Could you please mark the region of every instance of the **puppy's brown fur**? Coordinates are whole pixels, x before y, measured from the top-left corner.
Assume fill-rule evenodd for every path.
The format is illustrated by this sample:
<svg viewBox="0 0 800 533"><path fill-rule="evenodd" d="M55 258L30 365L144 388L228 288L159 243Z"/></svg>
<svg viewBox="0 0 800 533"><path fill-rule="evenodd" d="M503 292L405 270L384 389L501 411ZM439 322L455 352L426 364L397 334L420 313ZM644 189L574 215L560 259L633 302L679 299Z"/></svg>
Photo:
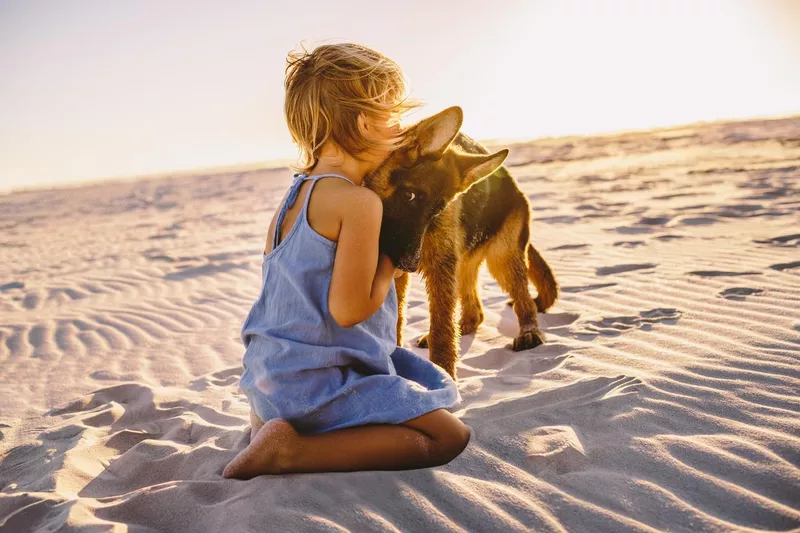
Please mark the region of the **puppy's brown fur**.
<svg viewBox="0 0 800 533"><path fill-rule="evenodd" d="M407 145L393 153L384 164L367 178L365 184L380 195L384 204L384 218L381 231L381 249L405 272L420 272L424 278L429 298L430 334L420 339L419 345L431 348L430 358L455 378L460 334L475 333L484 317L477 289L478 270L484 259L492 275L511 297L520 327L519 335L513 340L512 347L515 351L536 347L544 341L538 326L537 313L551 307L558 295L557 283L551 269L529 241L530 205L514 179L502 164L509 151L505 150L491 154L482 146L458 131L462 121L461 109L454 106L410 128ZM399 308L397 331L398 345L402 343L405 302L410 275L406 274L396 280ZM532 298L528 288L529 279L538 289L538 299ZM462 312L458 324L455 315L457 298L461 303Z"/></svg>

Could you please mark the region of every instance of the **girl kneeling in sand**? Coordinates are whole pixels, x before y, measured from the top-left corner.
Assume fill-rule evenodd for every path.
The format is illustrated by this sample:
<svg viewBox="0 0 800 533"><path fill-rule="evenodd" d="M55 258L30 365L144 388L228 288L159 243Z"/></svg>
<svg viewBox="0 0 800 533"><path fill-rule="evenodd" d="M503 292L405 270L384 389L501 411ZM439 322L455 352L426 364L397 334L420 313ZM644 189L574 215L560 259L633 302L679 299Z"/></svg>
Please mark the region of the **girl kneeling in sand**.
<svg viewBox="0 0 800 533"><path fill-rule="evenodd" d="M445 409L460 401L455 383L441 368L396 345L397 299L393 278L401 273L378 248L383 203L375 193L361 186L365 176L379 165L403 138L396 119L414 105L406 99L402 73L395 63L378 52L357 44L322 45L310 53L290 54L287 65L285 112L290 131L301 152L301 169L270 225L262 269L262 289L242 327L242 339L246 348L240 387L251 401L251 443L226 466L223 477L248 478L262 474L306 472L413 469L445 464L461 453L469 441L470 429Z"/></svg>

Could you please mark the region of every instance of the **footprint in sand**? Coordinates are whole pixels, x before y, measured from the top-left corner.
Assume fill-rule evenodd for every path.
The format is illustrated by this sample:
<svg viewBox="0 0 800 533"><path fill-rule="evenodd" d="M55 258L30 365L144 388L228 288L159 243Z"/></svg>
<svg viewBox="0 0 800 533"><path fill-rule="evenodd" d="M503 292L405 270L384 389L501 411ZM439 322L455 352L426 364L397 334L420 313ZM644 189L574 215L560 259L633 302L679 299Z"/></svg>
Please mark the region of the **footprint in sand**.
<svg viewBox="0 0 800 533"><path fill-rule="evenodd" d="M26 293L22 300L22 304L25 309L32 310L38 308L43 298L43 291L39 290L33 290Z"/></svg>
<svg viewBox="0 0 800 533"><path fill-rule="evenodd" d="M729 288L724 290L719 293L719 296L723 297L730 300L743 301L745 296L756 295L761 294L764 292L762 289L758 289L742 287L735 287L733 288Z"/></svg>
<svg viewBox="0 0 800 533"><path fill-rule="evenodd" d="M596 269L596 275L600 276L604 276L645 269L655 268L658 264L648 263L642 264L624 264L606 267L601 267Z"/></svg>
<svg viewBox="0 0 800 533"><path fill-rule="evenodd" d="M527 460L536 474L549 470L562 474L582 469L589 461L583 445L580 439L572 427L564 425L565 426L550 426L540 427L524 434L523 438L527 440Z"/></svg>
<svg viewBox="0 0 800 533"><path fill-rule="evenodd" d="M224 466L234 455L248 433L241 431L243 420L186 400L164 401L175 392L130 384L125 384L96 391L64 407L51 410L48 414L51 426L39 434L37 443L14 448L6 455L6 462L15 466L14 478L19 484L39 487L43 491L55 490L56 473L63 464L70 464L89 483L81 489L81 496L91 498L115 496L164 483L218 476ZM158 468L141 468L144 463L156 464Z"/></svg>
<svg viewBox="0 0 800 533"><path fill-rule="evenodd" d="M576 452L582 452L583 448L580 439L567 428L579 428L608 423L608 419L624 412L629 412L634 405L644 383L638 377L625 375L603 376L579 380L566 385L555 386L524 396L501 398L493 395L487 403L472 401L462 415L462 420L473 429L475 442L507 457L516 457L522 452L527 459L532 461L536 469L561 468L562 472L581 466L582 460ZM484 385L490 393L492 388L486 381L499 378L484 378Z"/></svg>
<svg viewBox="0 0 800 533"><path fill-rule="evenodd" d="M625 331L633 329L650 329L652 325L658 323L675 324L682 314L679 310L672 308L658 308L642 312L635 316L604 317L600 320L588 321L584 324L583 329L578 332L579 336L588 336L592 339L598 335L609 336L617 336Z"/></svg>

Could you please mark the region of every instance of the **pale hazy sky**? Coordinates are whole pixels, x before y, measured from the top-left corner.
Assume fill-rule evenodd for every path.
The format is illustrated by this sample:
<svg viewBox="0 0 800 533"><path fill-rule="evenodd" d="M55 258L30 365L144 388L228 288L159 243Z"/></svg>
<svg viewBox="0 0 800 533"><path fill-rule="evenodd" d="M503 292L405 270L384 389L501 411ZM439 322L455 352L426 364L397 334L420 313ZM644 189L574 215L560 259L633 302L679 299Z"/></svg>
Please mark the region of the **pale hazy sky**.
<svg viewBox="0 0 800 533"><path fill-rule="evenodd" d="M0 189L44 183L56 183L293 157L295 153L283 120L283 79L286 53L302 41L353 40L378 49L400 64L409 79L413 95L429 103L418 118L457 103L465 112L464 131L477 138L521 138L634 129L696 121L800 112L800 0L423 0L251 1L113 0L0 0Z"/></svg>

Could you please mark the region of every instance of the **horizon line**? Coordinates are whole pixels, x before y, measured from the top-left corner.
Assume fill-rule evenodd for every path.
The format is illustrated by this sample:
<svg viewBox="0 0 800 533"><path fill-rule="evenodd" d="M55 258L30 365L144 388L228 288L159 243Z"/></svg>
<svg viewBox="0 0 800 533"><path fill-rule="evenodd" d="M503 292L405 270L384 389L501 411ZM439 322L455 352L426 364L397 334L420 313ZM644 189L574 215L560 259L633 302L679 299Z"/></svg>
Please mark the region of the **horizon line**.
<svg viewBox="0 0 800 533"><path fill-rule="evenodd" d="M203 167L190 167L137 174L127 174L94 178L72 180L62 183L44 182L40 184L24 185L20 187L0 188L0 197L13 194L83 188L107 183L191 176L195 174L203 174L216 175L231 172L251 172L261 170L275 170L289 167L296 160L288 158L277 158L275 159L225 164ZM785 113L712 119L701 119L696 121L657 126L646 128L633 128L582 133L547 135L527 137L476 139L478 142L495 147L503 144L514 145L525 144L538 141L578 138L605 137L625 134L653 132L692 126L739 123L800 118L800 109Z"/></svg>

